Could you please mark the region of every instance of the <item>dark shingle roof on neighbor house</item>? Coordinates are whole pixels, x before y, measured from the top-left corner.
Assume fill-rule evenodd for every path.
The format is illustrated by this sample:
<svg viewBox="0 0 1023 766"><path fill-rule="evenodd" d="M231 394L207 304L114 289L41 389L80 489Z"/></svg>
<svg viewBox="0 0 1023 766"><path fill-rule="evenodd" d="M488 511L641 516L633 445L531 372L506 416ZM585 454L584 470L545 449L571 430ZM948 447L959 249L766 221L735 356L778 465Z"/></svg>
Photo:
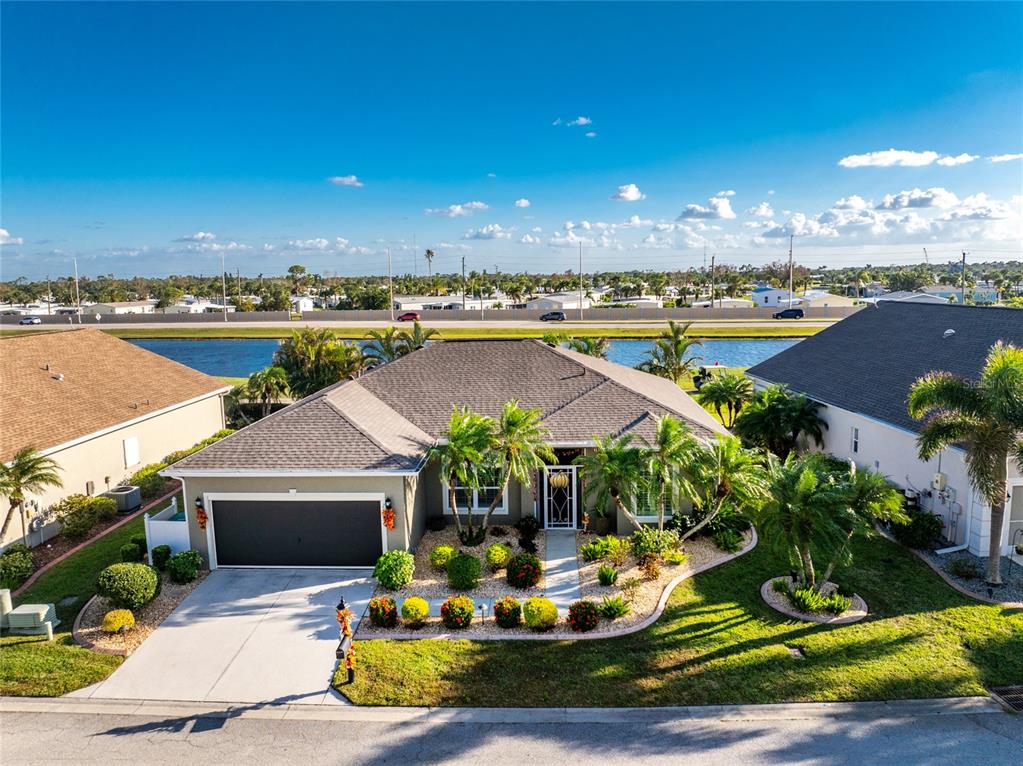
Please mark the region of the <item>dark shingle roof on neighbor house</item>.
<svg viewBox="0 0 1023 766"><path fill-rule="evenodd" d="M421 465L423 453L445 430L454 406L467 406L483 414L497 417L504 403L515 398L524 407L541 409L552 442L585 442L597 435L630 433L652 438L656 415L671 414L688 423L698 437L705 440L725 431L710 415L671 381L533 340L438 342L354 379L331 386L175 464L168 472L373 472L416 471Z"/></svg>
<svg viewBox="0 0 1023 766"><path fill-rule="evenodd" d="M865 308L836 324L751 368L747 374L771 383L781 383L817 401L857 413L916 432L922 424L907 415L907 396L913 382L930 371L946 371L968 379L977 379L990 348L999 340L1023 347L1023 310L1011 309L881 301L876 307ZM945 338L947 329L955 332Z"/></svg>

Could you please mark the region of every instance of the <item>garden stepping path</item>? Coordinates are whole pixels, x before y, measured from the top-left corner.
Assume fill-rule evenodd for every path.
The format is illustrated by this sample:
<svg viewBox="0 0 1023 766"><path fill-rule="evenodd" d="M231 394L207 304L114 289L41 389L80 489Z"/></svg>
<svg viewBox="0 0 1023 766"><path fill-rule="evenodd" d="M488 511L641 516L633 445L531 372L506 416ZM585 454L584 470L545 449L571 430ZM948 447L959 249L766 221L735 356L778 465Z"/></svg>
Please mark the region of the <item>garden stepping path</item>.
<svg viewBox="0 0 1023 766"><path fill-rule="evenodd" d="M569 606L582 598L576 547L576 530L554 531L549 529L546 533L545 569L545 594L558 608L559 613L563 616L567 614Z"/></svg>

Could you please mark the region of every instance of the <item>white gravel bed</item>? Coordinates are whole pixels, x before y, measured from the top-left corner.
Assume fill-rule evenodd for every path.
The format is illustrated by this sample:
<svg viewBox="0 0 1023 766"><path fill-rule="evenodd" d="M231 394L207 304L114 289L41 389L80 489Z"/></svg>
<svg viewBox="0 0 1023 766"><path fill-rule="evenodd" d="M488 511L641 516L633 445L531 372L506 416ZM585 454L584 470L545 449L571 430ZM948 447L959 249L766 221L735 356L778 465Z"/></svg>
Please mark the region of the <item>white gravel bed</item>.
<svg viewBox="0 0 1023 766"><path fill-rule="evenodd" d="M796 584L788 575L770 579L761 586L761 596L767 604L777 611L791 618L805 622L824 624L847 624L857 622L865 618L869 612L864 600L859 595L853 594L851 607L840 615L834 615L827 613L809 613L800 611L794 608L789 600L784 594L774 591L773 584L777 581L786 581L791 587ZM838 586L831 582L826 582L821 588L822 595L827 596L834 592Z"/></svg>

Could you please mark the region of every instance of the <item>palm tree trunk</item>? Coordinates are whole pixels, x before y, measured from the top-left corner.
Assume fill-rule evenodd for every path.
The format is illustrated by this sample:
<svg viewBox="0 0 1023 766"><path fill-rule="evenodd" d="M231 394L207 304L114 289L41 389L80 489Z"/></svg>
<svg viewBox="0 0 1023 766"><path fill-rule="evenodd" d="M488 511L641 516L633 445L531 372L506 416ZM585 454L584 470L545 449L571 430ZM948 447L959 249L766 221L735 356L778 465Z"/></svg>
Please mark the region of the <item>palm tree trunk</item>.
<svg viewBox="0 0 1023 766"><path fill-rule="evenodd" d="M11 502L1 529L0 530L0 540L6 539L7 533L14 517L14 514L20 503Z"/></svg>
<svg viewBox="0 0 1023 766"><path fill-rule="evenodd" d="M990 585L1002 585L1000 574L1001 538L1004 525L1007 465L1007 455L1006 459L999 462L999 468L995 477L995 484L997 501L989 499L991 510L988 563L986 581Z"/></svg>
<svg viewBox="0 0 1023 766"><path fill-rule="evenodd" d="M500 486L498 491L488 508L482 522L482 528L486 529L490 518L495 509L501 502L507 491L510 481L510 473L506 473L503 483Z"/></svg>
<svg viewBox="0 0 1023 766"><path fill-rule="evenodd" d="M822 578L821 583L823 584L829 581L839 561L847 549L855 533L851 531L847 533L846 539L833 558L829 563Z"/></svg>
<svg viewBox="0 0 1023 766"><path fill-rule="evenodd" d="M642 525L635 516L624 504L621 499L620 495L614 496L614 501L617 509L625 515L628 520L635 526L638 531L643 529Z"/></svg>
<svg viewBox="0 0 1023 766"><path fill-rule="evenodd" d="M806 586L812 588L816 588L816 580L813 562L808 545L802 545L800 551L800 556L803 564L804 576L806 580Z"/></svg>
<svg viewBox="0 0 1023 766"><path fill-rule="evenodd" d="M451 476L449 482L449 506L451 509L455 522L456 529L460 534L462 529L459 514L457 507L455 482L454 480L454 476Z"/></svg>
<svg viewBox="0 0 1023 766"><path fill-rule="evenodd" d="M687 540L698 532L717 516L724 504L720 502L715 505L713 510L709 513L698 523L693 527L684 533L680 538L680 542Z"/></svg>

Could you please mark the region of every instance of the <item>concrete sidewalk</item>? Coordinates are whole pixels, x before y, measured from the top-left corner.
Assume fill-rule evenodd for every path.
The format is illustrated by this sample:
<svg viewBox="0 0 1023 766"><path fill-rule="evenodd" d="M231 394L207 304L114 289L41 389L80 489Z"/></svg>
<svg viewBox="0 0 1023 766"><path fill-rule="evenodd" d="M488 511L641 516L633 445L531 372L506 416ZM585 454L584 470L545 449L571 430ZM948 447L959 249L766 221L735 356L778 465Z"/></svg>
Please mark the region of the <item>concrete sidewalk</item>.
<svg viewBox="0 0 1023 766"><path fill-rule="evenodd" d="M545 594L558 608L559 613L563 617L567 615L569 606L582 598L580 585L575 530L548 530L544 533L546 537L545 564Z"/></svg>

